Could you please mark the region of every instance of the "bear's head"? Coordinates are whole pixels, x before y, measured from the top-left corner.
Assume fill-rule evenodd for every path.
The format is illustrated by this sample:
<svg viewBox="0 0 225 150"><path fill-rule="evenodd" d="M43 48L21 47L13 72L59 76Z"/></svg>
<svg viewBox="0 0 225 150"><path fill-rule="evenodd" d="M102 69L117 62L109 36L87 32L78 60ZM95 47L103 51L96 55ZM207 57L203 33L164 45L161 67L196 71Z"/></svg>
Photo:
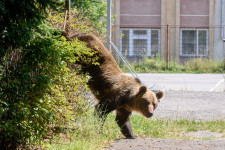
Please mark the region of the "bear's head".
<svg viewBox="0 0 225 150"><path fill-rule="evenodd" d="M163 97L164 93L162 91L155 93L151 91L145 86L141 86L139 89L139 90L135 96L134 100L135 102L134 106L136 111L137 111L142 114L146 117L149 118L153 115L154 111L158 105L159 100Z"/></svg>

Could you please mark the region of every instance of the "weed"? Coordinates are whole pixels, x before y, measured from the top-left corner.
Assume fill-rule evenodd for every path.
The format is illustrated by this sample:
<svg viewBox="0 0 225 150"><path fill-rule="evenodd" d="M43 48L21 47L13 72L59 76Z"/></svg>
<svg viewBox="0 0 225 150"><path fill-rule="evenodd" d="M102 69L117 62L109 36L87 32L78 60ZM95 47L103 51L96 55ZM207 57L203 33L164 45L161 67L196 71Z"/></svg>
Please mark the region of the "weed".
<svg viewBox="0 0 225 150"><path fill-rule="evenodd" d="M224 63L223 61L214 61L210 59L204 58L199 58L191 59L185 63L184 64L180 64L174 61L170 61L168 65L168 69L166 66L166 61L158 55L154 58L144 58L143 61L139 62L131 62L131 65L134 70L139 73L149 73L149 72L153 73L157 72L162 73L223 73L225 72ZM129 71L124 64L119 65L124 72L128 72Z"/></svg>

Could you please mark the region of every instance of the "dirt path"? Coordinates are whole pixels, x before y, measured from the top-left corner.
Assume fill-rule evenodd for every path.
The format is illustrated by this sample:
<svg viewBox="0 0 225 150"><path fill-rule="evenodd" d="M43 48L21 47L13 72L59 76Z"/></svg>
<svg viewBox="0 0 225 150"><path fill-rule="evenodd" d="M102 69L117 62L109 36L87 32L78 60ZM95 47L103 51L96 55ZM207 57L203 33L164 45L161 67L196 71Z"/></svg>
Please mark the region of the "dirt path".
<svg viewBox="0 0 225 150"><path fill-rule="evenodd" d="M197 92L175 91L166 91L165 97L161 101L154 115L155 118L174 119L185 118L199 120L199 119L204 120L216 120L221 119L225 120L225 92ZM188 133L188 135L186 136L212 138L216 138L218 139L204 140L187 140L181 139L177 140L167 139L151 139L147 138L127 139L121 139L113 143L111 147L105 148L108 150L225 150L225 138L220 138L224 135L220 133L216 133L208 131L201 131L197 132Z"/></svg>

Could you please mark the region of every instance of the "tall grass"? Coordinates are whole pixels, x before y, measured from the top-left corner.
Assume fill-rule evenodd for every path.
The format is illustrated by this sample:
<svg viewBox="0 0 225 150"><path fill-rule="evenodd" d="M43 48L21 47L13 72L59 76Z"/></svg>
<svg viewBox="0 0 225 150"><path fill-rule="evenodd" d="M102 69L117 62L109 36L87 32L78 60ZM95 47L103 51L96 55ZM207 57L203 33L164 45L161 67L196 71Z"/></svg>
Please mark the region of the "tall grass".
<svg viewBox="0 0 225 150"><path fill-rule="evenodd" d="M111 114L107 119L103 127L102 124L97 118L92 115L92 111L90 111L90 115L88 115L78 121L77 120L78 128L74 131L69 131L62 136L60 138L60 134L57 134L57 136L53 138L52 143L50 144L48 143L43 146L44 147L48 149L57 150L95 150L102 149L107 146L108 146L110 142L122 137L121 132L120 134L119 128L113 118L115 117L115 116Z"/></svg>
<svg viewBox="0 0 225 150"><path fill-rule="evenodd" d="M139 62L130 62L132 67L136 72L141 73L157 73L155 72L162 73L224 73L225 71L225 62L221 60L222 61L218 61L205 58L195 58L191 59L183 64L175 62L176 61L171 61L168 63L168 67L167 69L167 64L165 59L164 59L159 56L156 57L151 59L149 58L144 58L143 61ZM125 65L123 64L119 65L124 72L129 72L129 71Z"/></svg>

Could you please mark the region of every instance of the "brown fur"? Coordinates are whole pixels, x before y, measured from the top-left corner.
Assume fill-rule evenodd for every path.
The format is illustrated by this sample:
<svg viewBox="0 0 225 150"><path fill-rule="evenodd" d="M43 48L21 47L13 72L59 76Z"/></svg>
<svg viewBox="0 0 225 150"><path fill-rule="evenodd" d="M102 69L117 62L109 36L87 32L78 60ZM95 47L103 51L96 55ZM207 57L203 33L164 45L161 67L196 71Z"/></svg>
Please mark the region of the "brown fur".
<svg viewBox="0 0 225 150"><path fill-rule="evenodd" d="M158 104L158 100L163 97L163 92L154 93L141 84L136 78L131 77L124 74L119 67L111 54L105 47L101 41L95 36L88 34L75 34L71 36L67 36L64 31L63 34L70 42L73 38L77 38L81 41L87 43L87 47L97 52L99 59L98 61L100 65L82 64L83 71L88 72L91 77L88 83L91 90L96 97L100 101L96 106L96 111L103 120L104 121L108 113L116 109L116 120L122 132L126 138L134 138L130 124L130 117L133 110L139 112L148 118L151 117Z"/></svg>

